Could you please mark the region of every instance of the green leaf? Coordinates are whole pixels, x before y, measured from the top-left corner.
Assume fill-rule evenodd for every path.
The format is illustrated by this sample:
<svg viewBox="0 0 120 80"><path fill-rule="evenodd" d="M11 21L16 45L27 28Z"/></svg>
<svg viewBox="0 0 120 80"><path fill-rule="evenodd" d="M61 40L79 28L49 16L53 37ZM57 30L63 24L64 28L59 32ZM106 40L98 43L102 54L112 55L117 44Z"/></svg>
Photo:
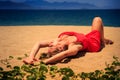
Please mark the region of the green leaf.
<svg viewBox="0 0 120 80"><path fill-rule="evenodd" d="M12 66L10 65L5 66L8 68L12 68Z"/></svg>
<svg viewBox="0 0 120 80"><path fill-rule="evenodd" d="M45 80L47 78L43 77L41 77L37 80Z"/></svg>
<svg viewBox="0 0 120 80"><path fill-rule="evenodd" d="M0 71L3 71L3 69L4 68L0 67Z"/></svg>
<svg viewBox="0 0 120 80"><path fill-rule="evenodd" d="M53 71L58 70L57 66L51 66L50 69L50 71Z"/></svg>
<svg viewBox="0 0 120 80"><path fill-rule="evenodd" d="M54 73L56 72L50 71L50 73L51 77L55 77L56 74Z"/></svg>
<svg viewBox="0 0 120 80"><path fill-rule="evenodd" d="M113 60L112 65L116 66L120 66L120 62L116 61L114 61Z"/></svg>
<svg viewBox="0 0 120 80"><path fill-rule="evenodd" d="M68 68L60 68L59 73L60 71L63 75L70 76L70 77L74 75L74 73L72 69Z"/></svg>
<svg viewBox="0 0 120 80"><path fill-rule="evenodd" d="M24 79L20 76L18 76L14 79L17 80L22 80Z"/></svg>
<svg viewBox="0 0 120 80"><path fill-rule="evenodd" d="M48 72L47 65L43 64L40 64L40 71L47 73Z"/></svg>
<svg viewBox="0 0 120 80"><path fill-rule="evenodd" d="M18 57L17 60L22 60L22 57Z"/></svg>
<svg viewBox="0 0 120 80"><path fill-rule="evenodd" d="M14 57L13 56L9 56L9 59L13 59Z"/></svg>
<svg viewBox="0 0 120 80"><path fill-rule="evenodd" d="M50 73L51 77L55 77L55 75L58 71L58 70L57 66L51 66L50 69Z"/></svg>
<svg viewBox="0 0 120 80"><path fill-rule="evenodd" d="M48 55L45 53L41 53L40 59L48 58Z"/></svg>
<svg viewBox="0 0 120 80"><path fill-rule="evenodd" d="M70 80L68 76L64 76L63 75L62 80Z"/></svg>
<svg viewBox="0 0 120 80"><path fill-rule="evenodd" d="M97 77L101 76L99 75L103 73L99 70L96 70L95 72L95 76Z"/></svg>
<svg viewBox="0 0 120 80"><path fill-rule="evenodd" d="M118 60L119 58L115 56L113 56L113 59Z"/></svg>
<svg viewBox="0 0 120 80"><path fill-rule="evenodd" d="M109 76L105 74L101 76L103 77L101 78L108 79L109 77Z"/></svg>
<svg viewBox="0 0 120 80"><path fill-rule="evenodd" d="M35 76L31 75L28 75L27 78L27 80L36 80Z"/></svg>
<svg viewBox="0 0 120 80"><path fill-rule="evenodd" d="M88 75L90 75L89 78L90 77L92 76L90 74L86 73L82 72L80 75L81 78L83 79L88 78L88 77Z"/></svg>
<svg viewBox="0 0 120 80"><path fill-rule="evenodd" d="M21 67L17 66L12 67L15 69L13 70L20 70L20 68Z"/></svg>
<svg viewBox="0 0 120 80"><path fill-rule="evenodd" d="M21 66L21 69L26 72L30 72L29 73L31 72L30 67L27 66L29 65L25 65L25 64Z"/></svg>
<svg viewBox="0 0 120 80"><path fill-rule="evenodd" d="M33 68L31 69L32 73L33 73L37 74L38 72L38 68Z"/></svg>
<svg viewBox="0 0 120 80"><path fill-rule="evenodd" d="M28 55L26 54L23 55L26 57L28 57Z"/></svg>

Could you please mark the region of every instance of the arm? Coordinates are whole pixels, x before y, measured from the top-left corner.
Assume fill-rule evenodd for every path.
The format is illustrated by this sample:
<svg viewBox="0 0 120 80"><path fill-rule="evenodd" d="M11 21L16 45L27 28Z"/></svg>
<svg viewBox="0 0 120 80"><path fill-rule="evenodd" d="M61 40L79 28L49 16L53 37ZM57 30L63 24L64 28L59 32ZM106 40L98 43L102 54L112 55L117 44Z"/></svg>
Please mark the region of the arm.
<svg viewBox="0 0 120 80"><path fill-rule="evenodd" d="M56 45L58 40L60 39L58 38L56 38L56 39L48 41L38 42L35 44L31 51L30 56L31 57L35 57L38 52L40 49L41 48L45 47L49 47L53 45Z"/></svg>
<svg viewBox="0 0 120 80"><path fill-rule="evenodd" d="M40 48L47 47L48 47L50 42L48 41L44 41L42 42L37 42L33 47L29 56L30 57L35 57L38 52L40 49Z"/></svg>
<svg viewBox="0 0 120 80"><path fill-rule="evenodd" d="M73 44L69 45L69 46L68 50L61 52L48 59L47 59L44 61L42 61L46 64L51 63L53 63L60 60L65 58L66 57L76 55L78 52L79 51L81 50L83 46L79 44L75 45L77 44Z"/></svg>
<svg viewBox="0 0 120 80"><path fill-rule="evenodd" d="M45 41L43 42L37 42L33 47L29 56L29 57L26 58L22 61L25 63L30 64L34 64L32 63L36 60L35 57L39 50L41 48L49 46L50 41L49 43L49 41Z"/></svg>

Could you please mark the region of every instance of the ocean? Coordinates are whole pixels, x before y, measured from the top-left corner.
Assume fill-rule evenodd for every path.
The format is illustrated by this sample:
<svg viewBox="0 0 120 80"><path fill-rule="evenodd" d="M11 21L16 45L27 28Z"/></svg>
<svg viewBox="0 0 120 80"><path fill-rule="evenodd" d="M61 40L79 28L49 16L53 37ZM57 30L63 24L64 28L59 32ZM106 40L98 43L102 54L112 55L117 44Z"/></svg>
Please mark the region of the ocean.
<svg viewBox="0 0 120 80"><path fill-rule="evenodd" d="M92 19L97 16L101 17L103 20L105 26L120 27L120 10L0 10L0 26L14 26L31 25L75 25L86 26L90 26L92 22Z"/></svg>

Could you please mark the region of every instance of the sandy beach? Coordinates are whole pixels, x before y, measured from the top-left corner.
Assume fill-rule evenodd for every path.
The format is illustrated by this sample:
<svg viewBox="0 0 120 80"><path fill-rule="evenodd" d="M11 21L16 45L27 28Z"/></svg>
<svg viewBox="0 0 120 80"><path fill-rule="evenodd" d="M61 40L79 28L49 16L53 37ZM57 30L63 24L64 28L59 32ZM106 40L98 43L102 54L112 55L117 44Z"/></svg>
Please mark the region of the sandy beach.
<svg viewBox="0 0 120 80"><path fill-rule="evenodd" d="M52 26L1 26L0 29L0 59L4 59L9 57L10 56L19 57L23 57L25 53L26 54L29 54L31 50L31 49L36 42L39 41L52 39L57 37L59 34L60 33L64 31L73 31L80 32L85 34L89 32L91 30L90 26L54 26L50 25ZM87 72L93 71L97 69L101 70L102 69L105 67L105 62L110 63L113 61L113 56L116 56L120 58L120 27L106 27L106 25L104 29L105 31L105 37L114 41L114 44L112 45L108 45L99 52L93 53L88 52L81 56L76 57L71 59L69 62L65 63L58 63L54 65L57 65L59 67L69 67L73 69L75 73L84 72L82 71ZM23 63L21 60L19 61L15 59L14 58L11 62L12 65L22 65ZM39 57L40 53L44 52L45 50L46 49L42 49L39 51L39 55L36 57ZM0 66L5 68L6 69L4 65L0 63Z"/></svg>

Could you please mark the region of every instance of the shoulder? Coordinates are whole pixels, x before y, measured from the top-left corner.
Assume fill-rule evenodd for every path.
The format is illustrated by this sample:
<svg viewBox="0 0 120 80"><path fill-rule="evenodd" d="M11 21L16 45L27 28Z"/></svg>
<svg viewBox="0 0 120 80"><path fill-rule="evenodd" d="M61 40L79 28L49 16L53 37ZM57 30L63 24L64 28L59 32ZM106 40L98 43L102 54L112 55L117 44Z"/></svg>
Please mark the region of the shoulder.
<svg viewBox="0 0 120 80"><path fill-rule="evenodd" d="M74 43L70 43L68 46L68 49L75 48L79 50L83 48L82 44L73 42Z"/></svg>

